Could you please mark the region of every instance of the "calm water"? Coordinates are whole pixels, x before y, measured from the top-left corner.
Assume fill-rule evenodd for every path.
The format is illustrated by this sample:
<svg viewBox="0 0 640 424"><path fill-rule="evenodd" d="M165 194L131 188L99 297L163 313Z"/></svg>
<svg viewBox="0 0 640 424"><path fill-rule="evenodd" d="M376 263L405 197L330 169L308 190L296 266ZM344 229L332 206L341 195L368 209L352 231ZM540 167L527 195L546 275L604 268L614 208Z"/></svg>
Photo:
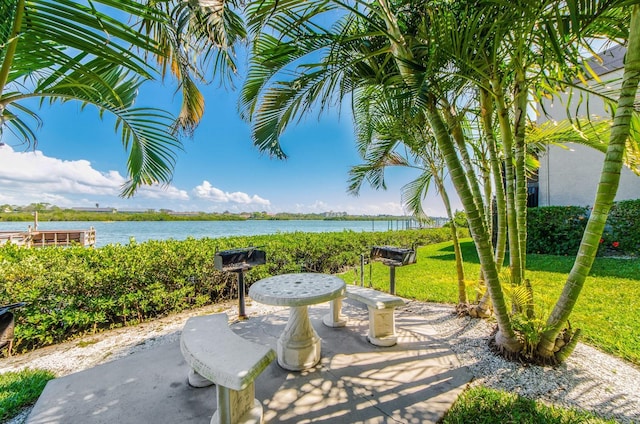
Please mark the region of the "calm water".
<svg viewBox="0 0 640 424"><path fill-rule="evenodd" d="M116 243L127 244L133 236L138 243L149 240L164 240L168 239L183 240L188 237L201 238L206 237L215 238L220 237L271 234L300 231L307 232L337 232L345 230L350 230L358 232L369 231L386 231L392 229L403 229L404 222L400 221L319 221L301 220L273 221L249 220L247 221L172 221L166 222L154 221L134 222L126 221L104 222L39 222L38 229L43 230L64 230L68 229L85 230L93 226L96 230L97 246ZM0 231L26 231L28 225L34 223L18 222L0 222Z"/></svg>

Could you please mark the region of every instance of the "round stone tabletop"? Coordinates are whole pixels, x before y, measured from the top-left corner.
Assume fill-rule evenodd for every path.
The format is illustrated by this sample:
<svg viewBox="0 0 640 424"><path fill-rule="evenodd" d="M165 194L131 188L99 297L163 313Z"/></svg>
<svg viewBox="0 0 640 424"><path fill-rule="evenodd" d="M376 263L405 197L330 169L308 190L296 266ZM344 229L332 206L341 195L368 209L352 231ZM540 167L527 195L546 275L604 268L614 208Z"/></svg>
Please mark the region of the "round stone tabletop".
<svg viewBox="0 0 640 424"><path fill-rule="evenodd" d="M255 282L249 289L249 296L254 300L261 303L279 306L302 306L326 302L344 295L346 286L343 280L337 277L331 275L314 273L294 273L273 276Z"/></svg>

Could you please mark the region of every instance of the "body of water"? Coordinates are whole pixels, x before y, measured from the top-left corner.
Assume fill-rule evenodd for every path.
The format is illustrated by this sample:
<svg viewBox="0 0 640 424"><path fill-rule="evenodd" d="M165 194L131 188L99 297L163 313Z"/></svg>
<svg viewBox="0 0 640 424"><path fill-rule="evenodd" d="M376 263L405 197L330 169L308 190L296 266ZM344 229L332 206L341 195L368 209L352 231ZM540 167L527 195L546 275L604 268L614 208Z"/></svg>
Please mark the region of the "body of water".
<svg viewBox="0 0 640 424"><path fill-rule="evenodd" d="M369 231L384 231L402 229L406 228L407 223L401 220L395 221L338 221L304 220L249 220L245 221L122 221L104 222L100 221L54 222L39 222L38 230L86 230L93 226L96 230L96 246L102 246L115 243L128 244L133 237L138 243L149 240L164 240L168 239L183 240L189 237L200 238L207 237L211 238L271 234L300 231L305 232L339 232L345 230L350 230L358 232ZM26 231L28 226L34 224L23 222L0 222L0 231Z"/></svg>

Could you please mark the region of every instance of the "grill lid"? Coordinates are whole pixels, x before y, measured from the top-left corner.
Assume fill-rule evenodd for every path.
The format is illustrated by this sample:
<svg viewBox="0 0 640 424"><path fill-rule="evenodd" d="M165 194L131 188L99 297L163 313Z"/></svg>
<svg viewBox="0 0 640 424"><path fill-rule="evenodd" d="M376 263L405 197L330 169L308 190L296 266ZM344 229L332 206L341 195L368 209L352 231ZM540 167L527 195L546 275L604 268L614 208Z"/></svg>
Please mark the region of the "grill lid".
<svg viewBox="0 0 640 424"><path fill-rule="evenodd" d="M266 254L264 250L260 250L255 247L249 247L247 248L239 248L220 251L216 252L214 258L214 267L219 270L224 271L234 271L250 269L254 266L261 265L266 263Z"/></svg>
<svg viewBox="0 0 640 424"><path fill-rule="evenodd" d="M415 249L403 248L391 246L373 246L371 250L371 258L375 260L380 260L387 265L400 266L412 264L416 263L416 253Z"/></svg>

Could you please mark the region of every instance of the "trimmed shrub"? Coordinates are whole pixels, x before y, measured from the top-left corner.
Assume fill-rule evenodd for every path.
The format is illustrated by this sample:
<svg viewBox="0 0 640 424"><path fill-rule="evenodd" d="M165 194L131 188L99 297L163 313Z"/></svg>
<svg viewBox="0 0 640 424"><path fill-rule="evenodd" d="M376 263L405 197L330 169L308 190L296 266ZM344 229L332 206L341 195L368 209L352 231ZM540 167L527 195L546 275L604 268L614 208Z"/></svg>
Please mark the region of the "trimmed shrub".
<svg viewBox="0 0 640 424"><path fill-rule="evenodd" d="M563 206L528 208L527 227L527 253L533 253L559 255L576 255L589 217L590 209L586 207ZM598 255L604 256L619 255L640 255L640 199L616 202L610 212L600 244Z"/></svg>
<svg viewBox="0 0 640 424"><path fill-rule="evenodd" d="M569 206L553 206L547 207L529 208L527 212L527 253L559 255L576 255L588 218L589 209L585 207Z"/></svg>
<svg viewBox="0 0 640 424"><path fill-rule="evenodd" d="M607 250L617 253L632 255L640 255L640 199L616 202L610 212L602 244L606 246Z"/></svg>

